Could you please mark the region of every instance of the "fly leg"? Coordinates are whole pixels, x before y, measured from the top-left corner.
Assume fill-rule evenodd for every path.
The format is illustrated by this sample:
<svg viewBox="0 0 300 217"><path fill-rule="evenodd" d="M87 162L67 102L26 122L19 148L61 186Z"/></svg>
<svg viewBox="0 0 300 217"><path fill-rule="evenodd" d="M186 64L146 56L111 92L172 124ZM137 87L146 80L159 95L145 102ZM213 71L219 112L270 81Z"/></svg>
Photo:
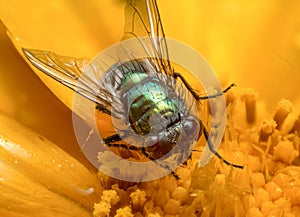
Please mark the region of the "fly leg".
<svg viewBox="0 0 300 217"><path fill-rule="evenodd" d="M191 93L197 101L202 100L208 99L210 98L214 98L222 95L232 88L232 87L236 85L232 84L225 89L221 92L211 95L205 96L201 96L195 91L184 77L180 73L176 72L175 71L174 76L175 79L180 78L180 79L186 87ZM205 138L208 143L208 146L211 152L215 155L226 164L237 168L243 169L243 166L233 164L224 159L214 148L213 144L209 136L209 134L207 130L203 124L201 120L200 123L201 127L202 125L202 131L204 134Z"/></svg>
<svg viewBox="0 0 300 217"><path fill-rule="evenodd" d="M205 96L201 96L195 91L184 77L184 76L177 72L174 72L174 77L175 79L180 78L180 79L186 87L189 90L196 100L203 100L211 98L215 98L222 95L232 88L236 84L232 84L228 86L228 87L221 92L211 95Z"/></svg>
<svg viewBox="0 0 300 217"><path fill-rule="evenodd" d="M118 134L114 134L110 136L103 139L104 143L108 145L109 144L114 142L121 141L122 140Z"/></svg>
<svg viewBox="0 0 300 217"><path fill-rule="evenodd" d="M146 157L150 160L153 161L157 164L157 162L155 161L156 159L149 155L146 150L145 147L142 147L141 150L142 152L145 156ZM164 168L168 169L175 178L177 180L179 180L179 176L172 170L168 167L167 166L159 165L158 163L159 166Z"/></svg>
<svg viewBox="0 0 300 217"><path fill-rule="evenodd" d="M128 149L126 150L140 151L145 157L154 162L157 163L153 157L148 154L145 148L146 147L138 147L136 146L123 144L115 143L113 142L117 142L122 140L119 136L118 134L114 134L114 135L107 137L103 139L104 143L109 147L119 148ZM158 166L163 167L169 170L174 177L178 180L179 180L179 176L173 171L169 168L165 166L160 165Z"/></svg>
<svg viewBox="0 0 300 217"><path fill-rule="evenodd" d="M137 146L130 145L119 143L113 143L115 142L122 141L122 140L118 134L114 134L111 136L107 137L103 139L104 143L109 147L121 148L129 150L134 150L138 151L142 148L139 147L135 147Z"/></svg>
<svg viewBox="0 0 300 217"><path fill-rule="evenodd" d="M200 122L203 127L202 128L203 133L208 144L208 146L211 152L215 155L222 161L227 165L232 166L236 168L243 169L244 167L240 165L233 164L226 160L214 149L213 144L209 136L209 134L207 130L203 125L201 121Z"/></svg>

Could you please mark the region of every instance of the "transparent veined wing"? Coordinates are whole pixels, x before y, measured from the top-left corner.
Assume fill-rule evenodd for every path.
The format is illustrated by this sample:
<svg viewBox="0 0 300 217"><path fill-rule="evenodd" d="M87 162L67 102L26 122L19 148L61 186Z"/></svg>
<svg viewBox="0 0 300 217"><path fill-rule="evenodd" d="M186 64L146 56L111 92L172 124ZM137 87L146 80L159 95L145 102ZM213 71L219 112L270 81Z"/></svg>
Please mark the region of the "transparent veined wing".
<svg viewBox="0 0 300 217"><path fill-rule="evenodd" d="M151 57L155 56L155 58L148 59L153 63L157 72L164 73L171 76L176 77L173 69L169 60L169 56L167 43L160 15L158 8L157 0L126 0L125 17L125 26L124 31L123 40L130 38L136 38L149 37L151 43L147 43L144 47L146 51ZM219 132L222 127L220 125L217 130L213 129L218 133L210 133L208 138L211 139L210 146L215 149L217 149L220 143L222 133ZM198 164L203 166L207 164L213 156L215 151L211 151L208 144L201 157L200 164ZM189 83L186 81L186 85L188 88ZM191 86L190 91L194 89ZM185 81L181 80L184 84ZM152 46L146 46L150 44ZM198 99L201 100L201 97Z"/></svg>
<svg viewBox="0 0 300 217"><path fill-rule="evenodd" d="M97 73L82 73L86 70L92 70L92 68L88 66L90 60L86 58L75 58L63 56L53 53L54 52L32 49L27 49L23 48L23 51L28 60L37 68L49 76L83 96L99 105L99 109L105 113L110 114L111 108L111 104L113 100L113 96L105 89L101 87L101 80L98 78Z"/></svg>
<svg viewBox="0 0 300 217"><path fill-rule="evenodd" d="M96 76L91 76L92 73L82 73L84 68L89 64L90 60L86 58L77 58L62 56L49 51L38 50L34 49L27 49L23 48L23 51L28 60L37 68L49 76L80 94L90 100L98 104L98 108L109 115L112 107L113 97L109 91L99 86L99 73L94 73ZM154 67L157 72L161 72L173 76L173 70L168 58L168 51L163 28L158 9L157 4L155 0L126 0L125 17L125 23L123 39L135 38L139 38L147 35L151 41L151 46L147 45L145 48L146 52L152 53L148 56L155 56L155 58L149 58L149 63Z"/></svg>
<svg viewBox="0 0 300 217"><path fill-rule="evenodd" d="M173 76L173 69L170 63L169 58L168 49L164 31L158 7L156 0L126 0L125 15L125 19L124 34L121 40L125 40L131 38L149 37L151 41L150 46L145 45L144 48L149 55L150 56L155 56L153 62L156 68L157 72L161 72L171 76Z"/></svg>

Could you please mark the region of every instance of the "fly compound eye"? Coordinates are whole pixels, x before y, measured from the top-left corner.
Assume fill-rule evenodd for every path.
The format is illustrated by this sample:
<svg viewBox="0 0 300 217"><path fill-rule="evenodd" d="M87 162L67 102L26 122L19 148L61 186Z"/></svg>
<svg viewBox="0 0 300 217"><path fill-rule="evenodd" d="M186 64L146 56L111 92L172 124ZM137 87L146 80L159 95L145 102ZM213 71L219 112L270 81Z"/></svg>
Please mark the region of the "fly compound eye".
<svg viewBox="0 0 300 217"><path fill-rule="evenodd" d="M147 142L147 144L149 144L151 146L158 142L159 142L160 138L161 137L163 136L153 135L151 136L150 136Z"/></svg>
<svg viewBox="0 0 300 217"><path fill-rule="evenodd" d="M185 120L185 121L183 125L183 129L184 133L188 135L189 138L196 140L198 139L198 137L200 129L200 124L199 122L195 117L191 116L189 117Z"/></svg>

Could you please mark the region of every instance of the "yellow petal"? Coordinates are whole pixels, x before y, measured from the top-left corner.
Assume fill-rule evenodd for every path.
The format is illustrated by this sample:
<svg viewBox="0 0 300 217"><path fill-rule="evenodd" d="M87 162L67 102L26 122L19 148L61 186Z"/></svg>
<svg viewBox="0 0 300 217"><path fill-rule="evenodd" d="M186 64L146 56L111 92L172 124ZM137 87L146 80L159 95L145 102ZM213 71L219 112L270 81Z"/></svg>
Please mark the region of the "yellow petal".
<svg viewBox="0 0 300 217"><path fill-rule="evenodd" d="M19 54L6 34L6 30L0 20L0 94L0 112L14 119L38 133L44 136L65 150L82 163L89 166L89 163L82 153L75 137L72 122L72 112L58 100L40 80L33 72L29 66Z"/></svg>
<svg viewBox="0 0 300 217"><path fill-rule="evenodd" d="M74 213L79 216L91 216L90 211L85 209L78 204L63 196L58 193L54 192L50 190L45 186L32 180L24 175L23 173L17 170L10 163L5 161L1 161L0 164L1 171L0 186L1 197L0 204L0 215L7 217L38 217L43 216L47 217L54 216L62 217L65 216L74 216Z"/></svg>
<svg viewBox="0 0 300 217"><path fill-rule="evenodd" d="M0 216L74 216L74 213L79 216L88 216L92 209L94 203L97 199L97 195L101 194L101 188L98 182L96 175L88 170L80 163L49 141L35 133L25 128L18 123L0 114L0 152L1 160L0 165L1 169L0 182L1 205Z"/></svg>
<svg viewBox="0 0 300 217"><path fill-rule="evenodd" d="M8 29L9 35L15 46L22 55L21 47L50 50L62 55L66 55L76 57L87 57L92 58L99 52L111 44L119 41L123 30L123 10L122 6L114 7L114 1L109 0L95 1L97 0L87 1L76 1L58 0L43 2L35 0L25 2L19 0L15 0L8 2L4 0L0 0L0 18ZM70 108L72 108L73 93L67 88L46 76L38 70L33 69L42 80L54 93L61 100Z"/></svg>

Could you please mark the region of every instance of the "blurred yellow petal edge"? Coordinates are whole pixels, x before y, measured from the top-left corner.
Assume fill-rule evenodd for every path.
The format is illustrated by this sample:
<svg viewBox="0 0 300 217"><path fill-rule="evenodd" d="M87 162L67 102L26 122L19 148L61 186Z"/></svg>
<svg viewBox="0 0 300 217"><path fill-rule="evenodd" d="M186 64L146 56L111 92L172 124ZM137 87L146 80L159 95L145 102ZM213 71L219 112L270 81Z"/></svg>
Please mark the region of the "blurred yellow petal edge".
<svg viewBox="0 0 300 217"><path fill-rule="evenodd" d="M101 195L102 190L96 176L68 154L49 141L24 127L15 121L0 114L0 154L1 158L0 165L1 169L0 182L0 193L1 197L0 204L0 216L4 216L8 217L15 216L72 216L76 213L77 216L90 216L92 211L94 202L97 200L97 195Z"/></svg>

